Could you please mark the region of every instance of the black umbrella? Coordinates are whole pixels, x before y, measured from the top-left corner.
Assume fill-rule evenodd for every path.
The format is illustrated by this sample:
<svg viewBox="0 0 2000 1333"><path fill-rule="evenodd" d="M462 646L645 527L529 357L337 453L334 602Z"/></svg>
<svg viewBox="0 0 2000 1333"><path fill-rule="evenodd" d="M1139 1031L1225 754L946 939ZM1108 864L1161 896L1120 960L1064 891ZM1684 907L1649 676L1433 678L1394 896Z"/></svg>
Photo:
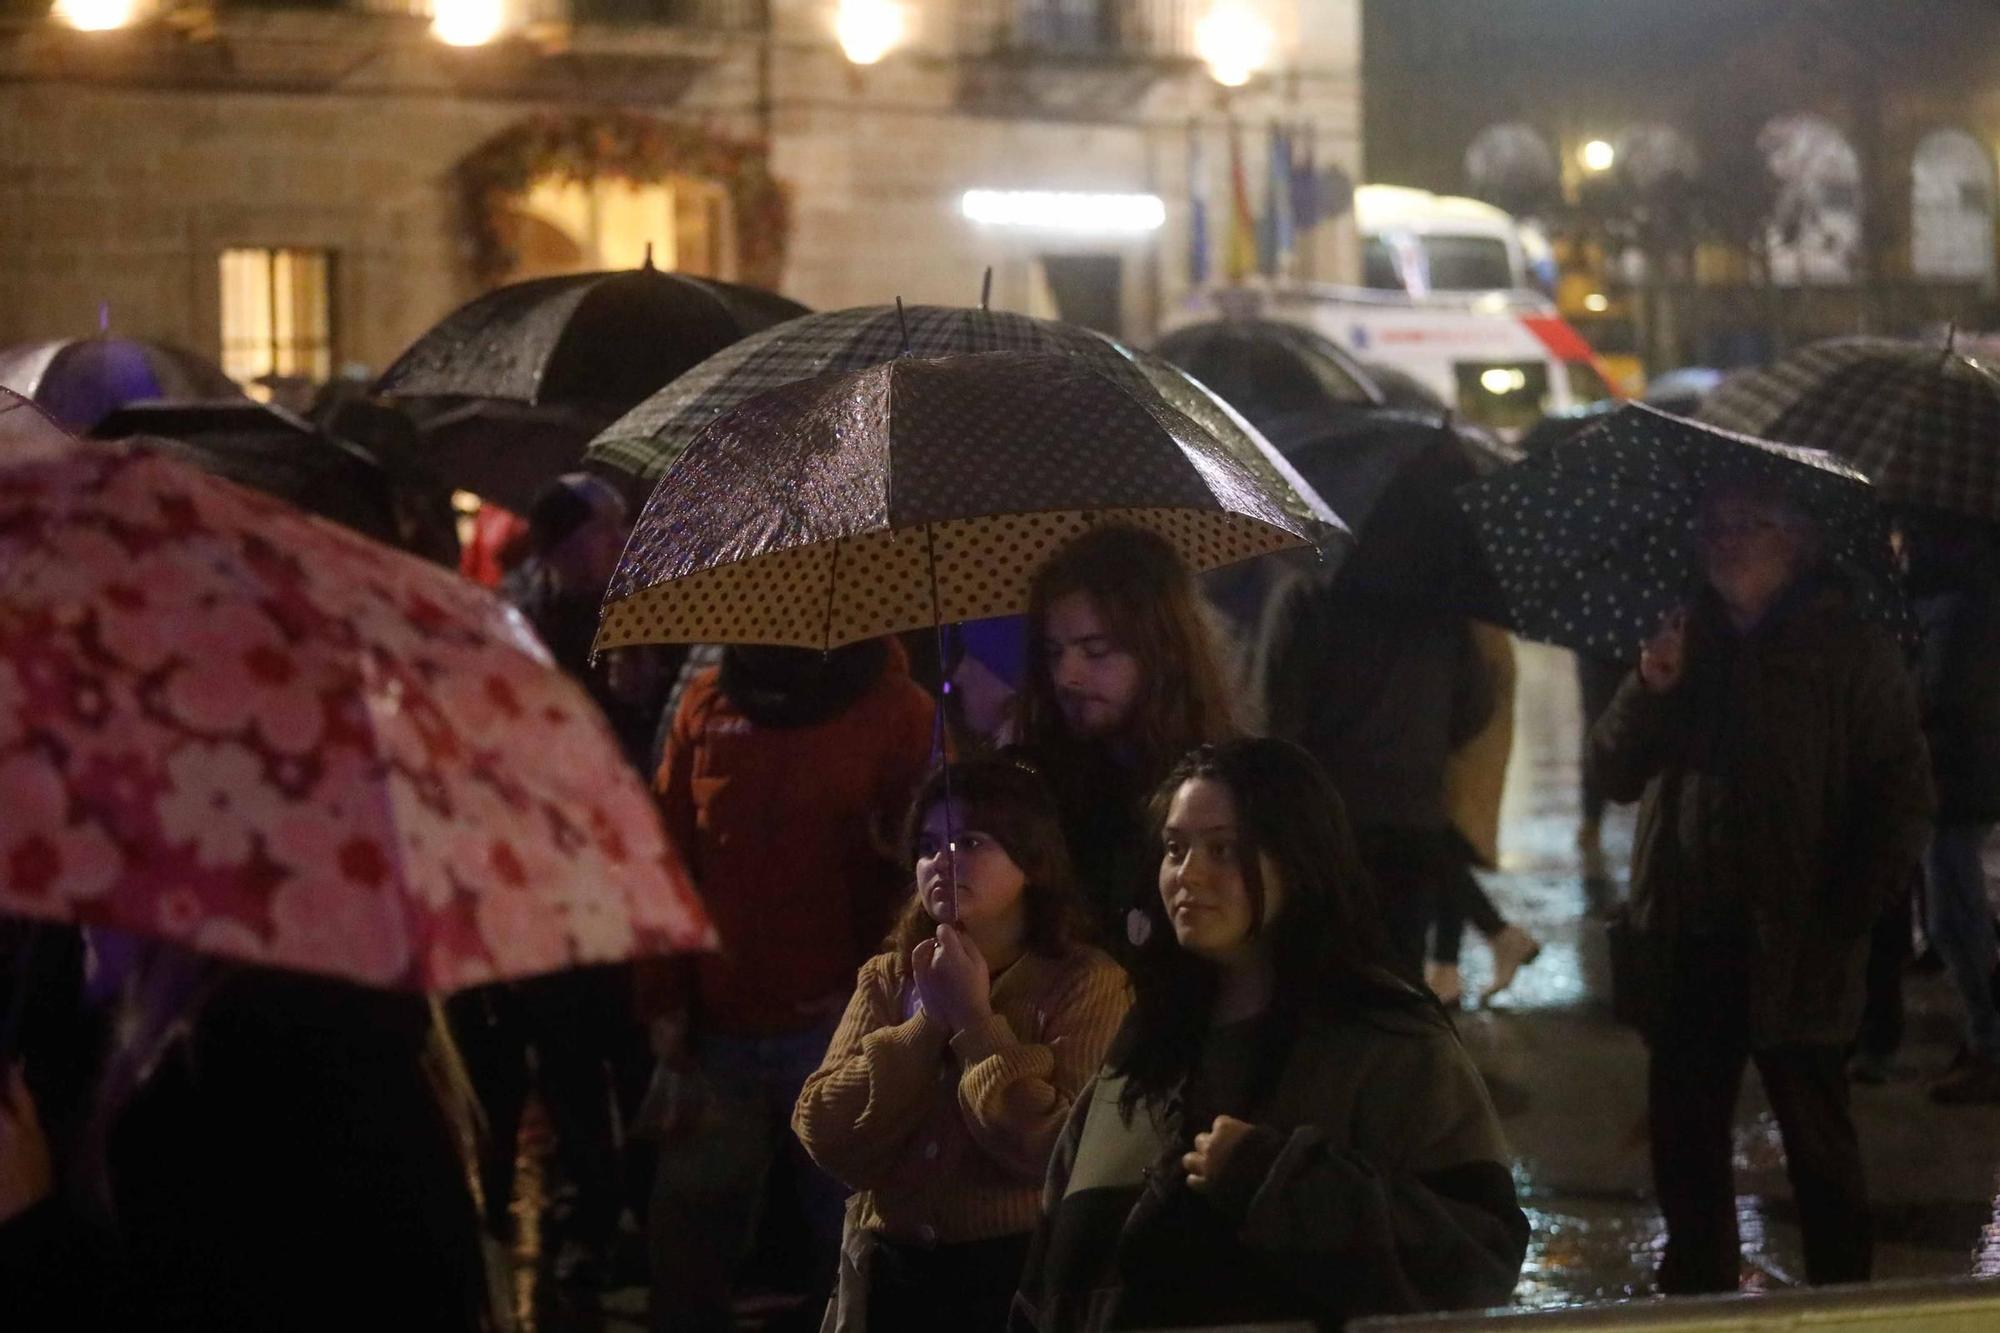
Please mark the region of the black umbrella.
<svg viewBox="0 0 2000 1333"><path fill-rule="evenodd" d="M1692 530L1702 498L1718 481L1772 482L1817 521L1826 561L1849 582L1859 614L1907 634L1909 613L1894 566L1885 517L1866 477L1829 455L1724 432L1635 403L1611 414L1586 432L1464 488L1459 494L1503 590L1517 633L1605 658L1628 661L1670 612L1685 605L1700 585Z"/></svg>
<svg viewBox="0 0 2000 1333"><path fill-rule="evenodd" d="M1729 378L1703 405L1699 418L1722 428L1836 454L1866 473L1890 500L2000 521L2000 375L1988 366L1936 344L1878 338L1840 338L1813 344L1764 367Z"/></svg>
<svg viewBox="0 0 2000 1333"><path fill-rule="evenodd" d="M375 386L378 393L405 398L495 399L542 406L569 405L617 415L710 355L745 336L807 312L794 301L748 287L657 270L648 266L637 270L558 276L512 284L486 293L448 315L415 342L389 368Z"/></svg>
<svg viewBox="0 0 2000 1333"><path fill-rule="evenodd" d="M1155 352L1193 375L1260 427L1292 414L1338 412L1386 405L1386 398L1359 363L1326 338L1306 328L1280 321L1247 319L1211 321L1183 327L1157 340Z"/></svg>
<svg viewBox="0 0 2000 1333"><path fill-rule="evenodd" d="M219 367L195 353L172 344L132 338L102 336L90 338L41 341L0 349L0 385L36 403L71 430L89 430L111 412L131 404L152 401L182 402L244 398L241 389Z"/></svg>
<svg viewBox="0 0 2000 1333"><path fill-rule="evenodd" d="M218 403L154 404L122 409L103 419L91 434L100 439L141 438L154 449L211 473L266 493L389 545L400 544L391 480L381 463L363 448L329 434L282 409L245 399Z"/></svg>
<svg viewBox="0 0 2000 1333"><path fill-rule="evenodd" d="M1316 527L1290 514L1304 502L1259 478L1209 432L1141 385L1136 389L1070 355L998 352L939 358L904 357L863 371L821 377L772 390L723 415L690 442L647 503L610 589L597 646L693 641L784 644L827 649L874 636L1022 611L1033 574L1051 552L1093 527L1122 524L1160 533L1197 571L1314 541Z"/></svg>

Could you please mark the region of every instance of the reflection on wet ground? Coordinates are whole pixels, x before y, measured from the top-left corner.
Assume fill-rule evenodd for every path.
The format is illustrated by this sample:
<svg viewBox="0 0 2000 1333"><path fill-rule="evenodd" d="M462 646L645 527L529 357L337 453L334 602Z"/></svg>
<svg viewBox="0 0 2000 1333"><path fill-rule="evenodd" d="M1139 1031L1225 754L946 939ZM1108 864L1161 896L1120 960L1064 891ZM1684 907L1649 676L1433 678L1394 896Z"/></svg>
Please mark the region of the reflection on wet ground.
<svg viewBox="0 0 2000 1333"><path fill-rule="evenodd" d="M1541 939L1544 950L1491 1009L1465 1011L1460 1030L1488 1078L1517 1156L1516 1177L1534 1232L1516 1303L1543 1308L1648 1296L1663 1232L1651 1195L1644 1108L1645 1052L1637 1036L1611 1019L1602 912L1616 899L1630 848L1630 811L1614 812L1603 835L1614 882L1586 885L1576 845L1578 718L1571 659L1557 650L1522 645L1514 759L1504 805L1503 864L1486 882L1503 915ZM2000 1274L2000 1108L1939 1108L1925 1098L1926 1082L1951 1059L1960 1033L1956 998L1940 975L1907 976L1907 1034L1890 1084L1853 1090L1875 1207L1878 1279ZM1766 1290L1800 1284L1803 1273L1797 1217L1786 1181L1776 1125L1753 1076L1747 1079L1735 1130L1745 1287ZM600 1306L590 1293L559 1294L528 1227L521 1228L523 1326L549 1333L602 1329L631 1333L644 1329L644 1291L627 1287L606 1293ZM1462 962L1466 994L1477 995L1491 974L1484 948L1469 932ZM765 1328L768 1307L745 1306L739 1326Z"/></svg>

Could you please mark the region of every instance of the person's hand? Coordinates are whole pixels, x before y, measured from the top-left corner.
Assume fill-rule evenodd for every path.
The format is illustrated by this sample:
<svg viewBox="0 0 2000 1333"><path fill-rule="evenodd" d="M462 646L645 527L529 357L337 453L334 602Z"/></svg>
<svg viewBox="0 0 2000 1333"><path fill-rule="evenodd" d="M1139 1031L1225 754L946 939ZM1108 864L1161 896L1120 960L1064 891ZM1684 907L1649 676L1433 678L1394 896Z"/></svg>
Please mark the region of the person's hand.
<svg viewBox="0 0 2000 1333"><path fill-rule="evenodd" d="M1188 1175L1188 1185L1195 1190L1206 1190L1225 1167L1230 1156L1252 1129L1250 1123L1225 1115L1217 1115L1209 1131L1195 1135L1193 1151L1183 1155L1182 1164Z"/></svg>
<svg viewBox="0 0 2000 1333"><path fill-rule="evenodd" d="M912 968L921 1005L932 1018L956 1033L979 1023L990 1015L990 971L984 956L963 932L954 926L940 924L934 937L919 944L912 952Z"/></svg>
<svg viewBox="0 0 2000 1333"><path fill-rule="evenodd" d="M0 1088L0 1224L5 1224L50 1196L53 1190L53 1167L48 1141L40 1123L34 1100L18 1064L9 1068L4 1088Z"/></svg>
<svg viewBox="0 0 2000 1333"><path fill-rule="evenodd" d="M1670 613L1663 621L1660 628L1642 647L1638 670L1642 684L1653 694L1667 694L1678 688L1684 675L1686 659L1687 612L1683 609Z"/></svg>

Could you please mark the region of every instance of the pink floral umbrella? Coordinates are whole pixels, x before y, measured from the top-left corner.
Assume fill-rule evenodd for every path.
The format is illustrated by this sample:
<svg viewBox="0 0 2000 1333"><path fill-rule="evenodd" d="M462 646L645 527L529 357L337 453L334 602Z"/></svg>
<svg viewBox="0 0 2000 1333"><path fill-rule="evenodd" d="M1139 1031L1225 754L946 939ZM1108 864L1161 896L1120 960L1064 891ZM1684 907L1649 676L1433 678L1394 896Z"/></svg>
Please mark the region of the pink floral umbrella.
<svg viewBox="0 0 2000 1333"><path fill-rule="evenodd" d="M340 976L374 986L440 991L588 963L714 947L714 936L646 793L586 696L556 670L518 613L449 573L144 450L73 441L61 453L0 460L0 912L129 930L252 963Z"/></svg>

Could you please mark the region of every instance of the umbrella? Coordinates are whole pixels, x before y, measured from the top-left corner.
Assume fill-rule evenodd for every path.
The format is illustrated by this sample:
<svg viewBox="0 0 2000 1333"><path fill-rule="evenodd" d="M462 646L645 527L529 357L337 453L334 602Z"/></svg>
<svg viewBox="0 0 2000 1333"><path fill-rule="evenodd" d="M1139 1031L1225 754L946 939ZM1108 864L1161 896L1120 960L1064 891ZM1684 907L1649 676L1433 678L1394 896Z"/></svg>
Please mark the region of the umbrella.
<svg viewBox="0 0 2000 1333"><path fill-rule="evenodd" d="M1324 525L1319 537L1330 541L1343 533L1338 520L1247 421L1216 395L1159 357L1132 349L1096 331L1007 312L955 307L886 305L812 314L750 337L710 358L606 428L591 445L585 459L606 472L632 478L649 492L695 436L724 413L758 394L806 379L881 365L907 352L924 358L1004 351L1069 355L1135 392L1157 394L1201 425L1302 522Z"/></svg>
<svg viewBox="0 0 2000 1333"><path fill-rule="evenodd" d="M638 270L559 276L517 283L488 292L447 316L408 348L379 380L375 391L401 399L419 421L428 467L441 481L524 512L547 482L576 466L593 434L691 367L747 335L807 312L798 303L754 288L655 270L650 263Z"/></svg>
<svg viewBox="0 0 2000 1333"><path fill-rule="evenodd" d="M1818 521L1825 558L1850 582L1859 614L1906 633L1909 614L1894 571L1885 518L1867 478L1829 455L1728 433L1642 405L1631 403L1578 436L1470 485L1459 493L1512 610L1512 628L1522 635L1609 659L1628 660L1669 612L1685 604L1698 586L1692 529L1702 497L1712 484L1722 479L1771 480Z"/></svg>
<svg viewBox="0 0 2000 1333"><path fill-rule="evenodd" d="M1385 394L1370 380L1368 370L1329 340L1309 329L1282 321L1246 319L1210 321L1183 327L1157 340L1156 352L1206 384L1259 425L1292 413L1376 407L1386 404Z"/></svg>
<svg viewBox="0 0 2000 1333"><path fill-rule="evenodd" d="M147 404L117 410L100 422L90 434L101 439L139 438L158 452L278 498L391 546L399 542L391 480L379 461L363 448L328 433L283 409L244 399L217 403Z"/></svg>
<svg viewBox="0 0 2000 1333"><path fill-rule="evenodd" d="M538 278L489 291L451 313L407 348L376 383L377 393L407 398L482 398L545 406L565 404L622 412L715 352L749 334L808 312L794 301L753 288L654 269L649 262L642 269Z"/></svg>
<svg viewBox="0 0 2000 1333"><path fill-rule="evenodd" d="M73 442L70 436L36 405L9 389L0 388L0 467L13 463L47 459L67 451Z"/></svg>
<svg viewBox="0 0 2000 1333"><path fill-rule="evenodd" d="M242 390L217 366L194 353L168 343L102 335L94 338L41 341L0 349L0 385L36 402L59 422L77 431L91 428L112 411L132 403L153 400L186 401L243 398Z"/></svg>
<svg viewBox="0 0 2000 1333"><path fill-rule="evenodd" d="M1704 404L1699 418L1722 428L1837 454L1868 475L1891 501L1946 510L2000 521L2000 375L1984 364L1937 345L1878 338L1845 338L1820 342L1726 381Z"/></svg>
<svg viewBox="0 0 2000 1333"><path fill-rule="evenodd" d="M1271 422L1270 438L1316 489L1345 516L1356 533L1356 544L1339 563L1334 583L1344 592L1411 602L1498 622L1506 620L1505 602L1488 569L1472 528L1455 496L1459 488L1512 462L1515 457L1484 433L1462 427L1429 413L1384 409L1357 415L1296 414Z"/></svg>
<svg viewBox="0 0 2000 1333"><path fill-rule="evenodd" d="M373 986L440 991L576 965L709 945L712 935L645 793L587 696L554 668L519 614L454 575L139 447L76 441L59 454L0 467L0 567L8 571L0 638L0 912L130 931L247 962L346 978Z"/></svg>
<svg viewBox="0 0 2000 1333"><path fill-rule="evenodd" d="M786 644L827 649L873 636L1022 611L1031 579L1048 554L1093 526L1118 524L1158 531L1197 571L1312 542L1316 532L1206 430L1150 392L1066 354L997 352L935 358L904 357L858 372L823 376L770 391L721 416L691 442L647 503L609 590L598 646L691 641Z"/></svg>

